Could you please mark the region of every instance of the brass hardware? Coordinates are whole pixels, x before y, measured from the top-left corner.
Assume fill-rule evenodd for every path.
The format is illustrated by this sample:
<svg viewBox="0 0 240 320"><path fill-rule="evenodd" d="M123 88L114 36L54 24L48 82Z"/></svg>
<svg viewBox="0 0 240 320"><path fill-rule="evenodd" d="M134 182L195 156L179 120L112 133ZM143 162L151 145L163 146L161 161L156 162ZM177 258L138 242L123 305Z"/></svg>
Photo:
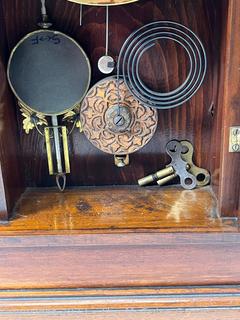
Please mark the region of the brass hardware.
<svg viewBox="0 0 240 320"><path fill-rule="evenodd" d="M80 104L79 104L75 106L74 109L69 111L63 116L62 121L65 121L72 124L72 128L71 129L68 133L69 136L73 131L75 127L79 129L80 133L83 131L82 126L82 124L80 118Z"/></svg>
<svg viewBox="0 0 240 320"><path fill-rule="evenodd" d="M52 156L51 147L50 130L49 126L48 128L47 126L45 129L45 138L47 154L48 162L49 174L52 175L54 174L53 164L53 160Z"/></svg>
<svg viewBox="0 0 240 320"><path fill-rule="evenodd" d="M70 115L74 119L71 130L67 134L71 134L75 126L81 131L80 113L79 115L80 104L88 89L90 82L90 77L91 69L89 61L85 53L76 41L61 32L51 30L39 30L28 34L21 40L18 43L12 51L9 60L7 70L7 75L10 86L18 101L23 118L23 129L28 134L34 127L38 133L45 137L49 170L50 174L62 174L70 173L69 155L66 149L67 141L66 128L59 132L57 116L68 114L73 108L75 113ZM29 50L29 55L33 53L36 46L43 50L47 49L51 53L53 48L52 44L69 48L72 46L82 59L84 74L76 69L77 78L85 78L84 81L79 83L79 89L71 89L67 95L64 91L63 98L67 100L59 99L59 94L53 94L54 90L50 93L48 103L48 96L42 98L31 89L31 85L35 81L30 81L32 77L38 81L38 89L47 96L48 87L43 79L30 70L32 69L45 68L49 64L48 54L44 55L39 54L42 58L42 63L37 59L32 58L32 63L31 68L28 64L25 53ZM45 1L42 0L42 22L41 27L47 27L48 25L45 7ZM45 128L41 129L40 126L49 127L49 122L45 119L51 115L53 129L45 130ZM52 137L54 141L56 160L50 155ZM28 65L23 75L18 72L18 65ZM60 135L62 135L61 141L64 148L63 153L60 149L60 145L56 146ZM61 59L55 63L60 65L58 70L62 70L64 60ZM78 66L80 61L74 56L73 65ZM65 172L60 170L65 159ZM24 79L28 85L22 85L21 79ZM66 62L66 68L69 69L69 61ZM64 180L61 179L62 185L65 185ZM73 101L72 94L76 96ZM51 73L48 66L47 72ZM56 80L62 78L56 76ZM19 90L22 86L25 90ZM73 73L69 74L70 79ZM54 169L57 163L57 170ZM72 79L77 79L74 75ZM24 45L28 46L26 50ZM70 55L72 50L69 50ZM74 110L78 107L77 111ZM69 45L69 47L65 43Z"/></svg>
<svg viewBox="0 0 240 320"><path fill-rule="evenodd" d="M57 174L56 177L56 183L58 187L58 188L62 193L65 189L66 185L66 175L64 174Z"/></svg>
<svg viewBox="0 0 240 320"><path fill-rule="evenodd" d="M157 181L157 184L160 186L164 185L169 182L173 180L173 179L177 177L177 175L178 174L174 173Z"/></svg>
<svg viewBox="0 0 240 320"><path fill-rule="evenodd" d="M97 148L104 152L114 155L114 162L117 167L123 167L129 164L129 155L145 146L152 138L156 130L158 117L157 110L146 106L139 103L137 99L131 95L125 83L122 78L118 79L114 76L102 80L93 86L89 91L87 95L84 99L81 105L80 119L83 127L83 131L89 141Z"/></svg>
<svg viewBox="0 0 240 320"><path fill-rule="evenodd" d="M114 162L116 166L120 168L125 166L129 165L129 155L121 155L123 156L114 155Z"/></svg>
<svg viewBox="0 0 240 320"><path fill-rule="evenodd" d="M166 147L166 151L172 159L171 163L164 169L159 171L154 174L148 176L138 180L138 185L143 186L149 184L156 181L159 186L165 185L166 183L171 181L175 178L179 176L182 187L189 190L194 188L197 186L202 187L206 185L210 182L210 173L206 170L202 168L197 167L193 162L193 146L189 141L183 140L181 141L173 140L168 143Z"/></svg>
<svg viewBox="0 0 240 320"><path fill-rule="evenodd" d="M70 173L70 166L69 155L67 137L67 131L65 126L54 126L50 127L45 127L44 132L45 130L45 138L47 154L48 162L49 174L58 176L62 175L62 176L68 173ZM65 166L65 170L63 174L62 169L62 161L60 149L56 151L58 144L54 143L55 147L55 150L56 154L59 153L57 158L56 156L57 162L57 168L55 171L54 166L52 152L51 139L54 135L54 130L57 130L58 138L62 137L63 154ZM61 130L61 135L59 134L59 130Z"/></svg>
<svg viewBox="0 0 240 320"><path fill-rule="evenodd" d="M230 127L229 145L229 152L233 153L240 152L240 126L236 126L234 127Z"/></svg>
<svg viewBox="0 0 240 320"><path fill-rule="evenodd" d="M64 158L65 166L65 173L70 173L70 166L69 153L67 135L67 130L65 126L63 126L61 127L62 131L63 149Z"/></svg>
<svg viewBox="0 0 240 320"><path fill-rule="evenodd" d="M108 128L110 132L117 133L126 132L131 124L132 118L131 111L127 106L123 105L117 106L119 105L115 105L107 109L105 116L107 128ZM120 108L120 113L119 111Z"/></svg>
<svg viewBox="0 0 240 320"><path fill-rule="evenodd" d="M154 174L148 176L138 180L138 184L141 186L143 186L151 183L157 181L158 185L163 185L177 177L177 175L175 172L174 168L171 166L167 166L166 168L159 171ZM186 169L189 170L190 168L189 164L186 164Z"/></svg>
<svg viewBox="0 0 240 320"><path fill-rule="evenodd" d="M138 180L138 184L141 186L144 186L163 178L174 173L175 172L173 168L174 167L167 167L163 169L158 171L155 173L147 176L143 178Z"/></svg>
<svg viewBox="0 0 240 320"><path fill-rule="evenodd" d="M188 163L190 167L189 170L189 172L195 176L197 180L197 186L202 187L208 185L210 182L210 178L211 180L210 174L208 171L208 170L201 168L197 166L193 163L193 156L194 150L193 146L190 142L186 140L179 141L183 147L183 151L181 155L182 159Z"/></svg>
<svg viewBox="0 0 240 320"><path fill-rule="evenodd" d="M19 101L18 100L18 104L20 108L21 113L24 118L23 123L23 128L26 134L30 134L28 133L35 127L40 131L38 127L39 126L45 125L46 127L48 124L48 123L45 116L43 114L34 112L29 108Z"/></svg>

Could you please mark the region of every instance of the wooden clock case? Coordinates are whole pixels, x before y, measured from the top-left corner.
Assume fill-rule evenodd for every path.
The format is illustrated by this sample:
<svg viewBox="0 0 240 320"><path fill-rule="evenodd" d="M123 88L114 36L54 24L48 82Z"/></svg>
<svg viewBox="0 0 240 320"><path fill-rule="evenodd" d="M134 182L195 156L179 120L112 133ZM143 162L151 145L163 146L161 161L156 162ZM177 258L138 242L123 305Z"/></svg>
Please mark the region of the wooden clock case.
<svg viewBox="0 0 240 320"><path fill-rule="evenodd" d="M229 127L240 125L240 56L239 52L240 4L238 0L145 0L119 7L115 6L110 8L110 53L116 58L125 39L134 30L144 24L157 20L173 20L186 25L198 35L206 48L208 60L208 71L203 85L195 96L181 107L158 112L159 122L156 134L150 143L140 151L131 156L131 165L121 169L114 166L112 157L96 149L76 129L70 137L71 173L68 177L68 189L63 194L56 191L54 179L48 173L44 139L34 130L28 136L23 132L21 115L15 99L8 85L6 75L7 62L11 50L24 35L36 29L40 11L39 0L0 0L0 217L2 222L0 229L0 319L130 319L239 319L240 315L240 238L239 231L240 197L240 153L229 153ZM105 8L87 6L83 8L83 25L79 27L79 8L77 4L62 0L48 0L49 15L54 24L54 28L71 36L79 42L89 57L92 65L92 85L104 77L97 69L97 60L104 54ZM173 185L165 188L151 187L141 189L136 186L137 179L158 170L169 162L164 149L166 142L173 138L190 140L194 144L196 164L210 170L212 177L211 186L193 191L186 191ZM164 41L161 46L156 46L144 59L142 73L146 81L155 88L166 90L176 87L185 78L188 61L179 47Z"/></svg>

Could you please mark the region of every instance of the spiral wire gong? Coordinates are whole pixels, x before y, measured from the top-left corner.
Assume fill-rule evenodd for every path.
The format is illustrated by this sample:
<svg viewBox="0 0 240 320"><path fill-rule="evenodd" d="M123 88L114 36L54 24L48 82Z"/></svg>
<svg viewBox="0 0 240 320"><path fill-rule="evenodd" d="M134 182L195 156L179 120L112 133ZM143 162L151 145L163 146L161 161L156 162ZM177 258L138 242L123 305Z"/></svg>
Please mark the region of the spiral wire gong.
<svg viewBox="0 0 240 320"><path fill-rule="evenodd" d="M205 77L207 68L207 62L206 53L203 45L197 35L188 28L178 23L170 21L158 21L143 26L131 34L122 46L119 57L117 67L117 73L118 77L122 75L130 92L140 101L146 105L160 109L167 109L176 107L185 103L198 91ZM186 79L177 89L164 93L152 90L144 83L140 76L139 68L141 59L144 53L154 46L155 46L156 42L163 39L167 40L171 40L183 47L185 50L189 59L190 70Z"/></svg>

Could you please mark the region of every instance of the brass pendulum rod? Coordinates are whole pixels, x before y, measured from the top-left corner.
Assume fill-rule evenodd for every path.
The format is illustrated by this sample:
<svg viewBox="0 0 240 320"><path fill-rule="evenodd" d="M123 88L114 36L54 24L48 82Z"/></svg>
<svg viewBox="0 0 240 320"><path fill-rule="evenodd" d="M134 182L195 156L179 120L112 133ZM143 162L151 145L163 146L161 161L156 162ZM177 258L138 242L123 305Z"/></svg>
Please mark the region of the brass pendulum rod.
<svg viewBox="0 0 240 320"><path fill-rule="evenodd" d="M61 155L60 144L59 134L58 127L58 123L57 116L52 116L53 133L54 139L55 150L56 154L57 166L57 172L58 174L62 174L63 170L62 163Z"/></svg>

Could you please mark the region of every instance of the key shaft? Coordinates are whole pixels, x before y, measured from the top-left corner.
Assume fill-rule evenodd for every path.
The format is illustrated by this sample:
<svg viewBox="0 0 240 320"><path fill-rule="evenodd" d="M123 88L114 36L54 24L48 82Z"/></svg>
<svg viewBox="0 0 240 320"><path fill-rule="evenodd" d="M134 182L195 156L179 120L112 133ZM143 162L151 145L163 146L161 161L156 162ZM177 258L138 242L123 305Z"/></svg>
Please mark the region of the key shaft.
<svg viewBox="0 0 240 320"><path fill-rule="evenodd" d="M160 170L153 174L147 176L143 178L138 180L138 184L141 186L144 186L149 184L153 182L161 179L174 173L175 172L173 167L171 166L165 168L161 170Z"/></svg>

